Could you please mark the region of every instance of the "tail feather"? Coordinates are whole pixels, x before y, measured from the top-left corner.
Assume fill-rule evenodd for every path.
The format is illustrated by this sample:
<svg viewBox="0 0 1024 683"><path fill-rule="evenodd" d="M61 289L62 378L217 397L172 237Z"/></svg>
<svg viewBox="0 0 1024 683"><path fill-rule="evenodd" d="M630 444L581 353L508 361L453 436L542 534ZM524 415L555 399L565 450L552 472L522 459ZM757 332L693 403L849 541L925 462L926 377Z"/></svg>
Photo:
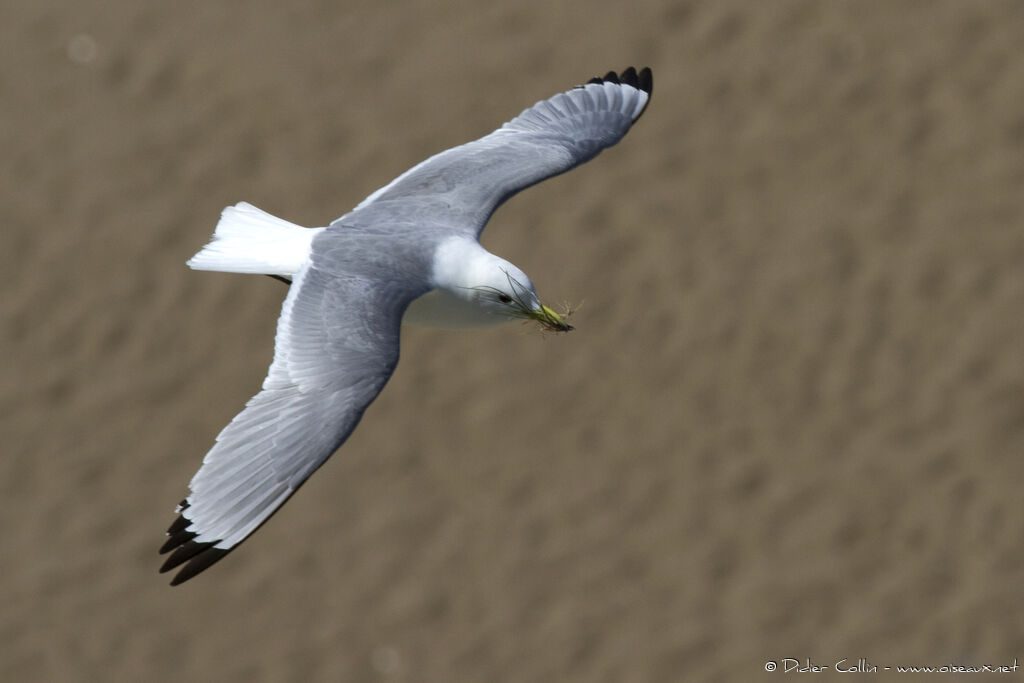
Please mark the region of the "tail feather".
<svg viewBox="0 0 1024 683"><path fill-rule="evenodd" d="M227 272L267 274L290 277L299 271L308 261L313 238L324 228L308 229L271 215L247 203L243 202L224 209L211 241L186 263L193 269Z"/></svg>

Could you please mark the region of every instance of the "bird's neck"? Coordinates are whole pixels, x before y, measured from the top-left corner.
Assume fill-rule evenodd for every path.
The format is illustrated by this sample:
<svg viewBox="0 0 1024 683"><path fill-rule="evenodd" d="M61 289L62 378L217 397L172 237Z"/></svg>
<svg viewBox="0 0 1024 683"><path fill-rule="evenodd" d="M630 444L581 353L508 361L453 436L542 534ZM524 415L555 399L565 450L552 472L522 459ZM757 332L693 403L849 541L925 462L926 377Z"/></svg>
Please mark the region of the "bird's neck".
<svg viewBox="0 0 1024 683"><path fill-rule="evenodd" d="M431 275L432 283L436 289L448 292L452 297L473 300L474 288L490 281L492 274L503 260L484 249L475 239L464 237L451 237L440 243L434 253Z"/></svg>
<svg viewBox="0 0 1024 683"><path fill-rule="evenodd" d="M478 289L504 261L484 249L475 239L463 237L450 237L443 242L435 249L431 275L432 290L412 302L405 314L403 323L444 327L472 327L490 325L506 321L478 305Z"/></svg>

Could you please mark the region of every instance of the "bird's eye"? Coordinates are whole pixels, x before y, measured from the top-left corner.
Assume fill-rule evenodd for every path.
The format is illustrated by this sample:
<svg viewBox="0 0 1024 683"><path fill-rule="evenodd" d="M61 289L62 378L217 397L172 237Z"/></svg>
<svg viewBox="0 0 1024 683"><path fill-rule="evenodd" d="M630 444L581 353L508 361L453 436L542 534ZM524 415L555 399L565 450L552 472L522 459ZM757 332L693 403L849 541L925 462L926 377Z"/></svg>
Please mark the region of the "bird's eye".
<svg viewBox="0 0 1024 683"><path fill-rule="evenodd" d="M512 302L512 298L508 295L503 293L498 293L498 300L504 304L508 304Z"/></svg>

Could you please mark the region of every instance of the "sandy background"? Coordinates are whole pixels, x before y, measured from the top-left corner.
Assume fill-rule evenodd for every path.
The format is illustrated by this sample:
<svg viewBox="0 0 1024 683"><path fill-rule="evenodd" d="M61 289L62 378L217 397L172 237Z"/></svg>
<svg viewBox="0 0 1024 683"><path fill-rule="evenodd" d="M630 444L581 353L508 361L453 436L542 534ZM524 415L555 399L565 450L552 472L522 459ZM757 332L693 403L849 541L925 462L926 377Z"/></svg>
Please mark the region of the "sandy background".
<svg viewBox="0 0 1024 683"><path fill-rule="evenodd" d="M764 676L765 661L790 657L830 666L843 657L885 664L1024 664L1024 63L1024 4L1017 2L443 2L83 3L17 0L5 3L0 29L1 341L6 361L0 369L0 678L4 681L744 681ZM323 225L416 161L487 132L526 106L583 80L631 64L655 68L655 97L643 120L620 145L583 168L518 196L495 216L484 243L525 269L548 300L585 300L573 334L546 339L516 326L461 333L408 329L398 372L344 449L249 543L203 576L173 590L157 571L164 528L214 436L260 385L284 288L268 278L190 272L183 262L206 241L223 206L243 199L302 224Z"/></svg>

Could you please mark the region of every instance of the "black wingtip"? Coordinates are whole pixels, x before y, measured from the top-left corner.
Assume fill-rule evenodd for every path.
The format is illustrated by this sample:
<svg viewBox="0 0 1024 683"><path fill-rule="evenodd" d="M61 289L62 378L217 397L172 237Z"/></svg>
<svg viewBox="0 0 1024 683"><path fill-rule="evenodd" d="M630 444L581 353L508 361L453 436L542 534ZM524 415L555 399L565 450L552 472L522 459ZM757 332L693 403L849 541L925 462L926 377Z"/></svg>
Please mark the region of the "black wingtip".
<svg viewBox="0 0 1024 683"><path fill-rule="evenodd" d="M193 523L185 514L191 506L186 498L179 505L177 511L180 515L170 526L167 533L169 537L160 549L161 555L173 551L160 568L160 573L168 572L184 564L169 585L176 586L190 579L212 566L238 547L242 541L236 542L231 548L225 549L215 547L222 539L209 542L196 542L197 533L186 529ZM281 509L284 501L278 506L251 531L250 535L260 528ZM289 498L301 487L301 483L289 492Z"/></svg>
<svg viewBox="0 0 1024 683"><path fill-rule="evenodd" d="M220 560L233 549L223 549L215 547L219 541L209 542L195 542L195 532L181 531L169 539L160 550L161 554L174 550L164 563L159 569L159 573L165 573L183 565L171 581L169 585L176 586L194 577Z"/></svg>
<svg viewBox="0 0 1024 683"><path fill-rule="evenodd" d="M651 95L653 90L653 77L652 70L648 67L644 67L638 72L635 67L630 66L618 74L614 71L610 71L602 77L596 77L589 80L586 84L599 84L606 83L625 84L643 91Z"/></svg>
<svg viewBox="0 0 1024 683"><path fill-rule="evenodd" d="M176 546L169 546L168 542L164 544L163 552L166 552L173 548L173 552L166 560L160 569L160 573L164 573L174 569L215 545L216 542L196 542L193 538L188 539Z"/></svg>
<svg viewBox="0 0 1024 683"><path fill-rule="evenodd" d="M613 70L609 72L604 76L590 79L587 84L597 84L610 83L627 85L642 91L648 95L648 99L640 113L635 116L634 123L642 116L649 104L653 91L653 77L652 70L648 67L644 67L638 72L634 67L630 66L617 75ZM576 86L581 88L586 86Z"/></svg>
<svg viewBox="0 0 1024 683"><path fill-rule="evenodd" d="M197 542L193 540L198 536L197 532L186 530L192 523L183 512L190 507L186 498L178 506L179 515L167 530L168 538L159 550L160 554L172 553L159 569L159 573L165 573L183 565L171 582L172 586L178 585L202 572L224 557L231 549L221 549L214 546L221 541L205 542Z"/></svg>
<svg viewBox="0 0 1024 683"><path fill-rule="evenodd" d="M639 88L650 96L653 94L653 75L652 70L648 67L644 67L637 75Z"/></svg>
<svg viewBox="0 0 1024 683"><path fill-rule="evenodd" d="M181 530L176 532L168 532L169 537L159 550L159 554L165 554L183 545L197 536L196 532ZM187 519L186 524L187 527Z"/></svg>
<svg viewBox="0 0 1024 683"><path fill-rule="evenodd" d="M190 520L183 515L180 515L167 530L167 535L173 535L185 530L190 524Z"/></svg>
<svg viewBox="0 0 1024 683"><path fill-rule="evenodd" d="M182 546L197 536L195 532L185 531L191 524L191 520L186 517L184 511L190 506L186 498L178 504L177 511L179 515L169 527L166 534L169 537L161 547L159 553L164 554Z"/></svg>
<svg viewBox="0 0 1024 683"><path fill-rule="evenodd" d="M197 555L184 567L176 574L170 583L171 586L176 586L192 578L222 559L231 552L231 549L226 550L213 547L207 547Z"/></svg>

